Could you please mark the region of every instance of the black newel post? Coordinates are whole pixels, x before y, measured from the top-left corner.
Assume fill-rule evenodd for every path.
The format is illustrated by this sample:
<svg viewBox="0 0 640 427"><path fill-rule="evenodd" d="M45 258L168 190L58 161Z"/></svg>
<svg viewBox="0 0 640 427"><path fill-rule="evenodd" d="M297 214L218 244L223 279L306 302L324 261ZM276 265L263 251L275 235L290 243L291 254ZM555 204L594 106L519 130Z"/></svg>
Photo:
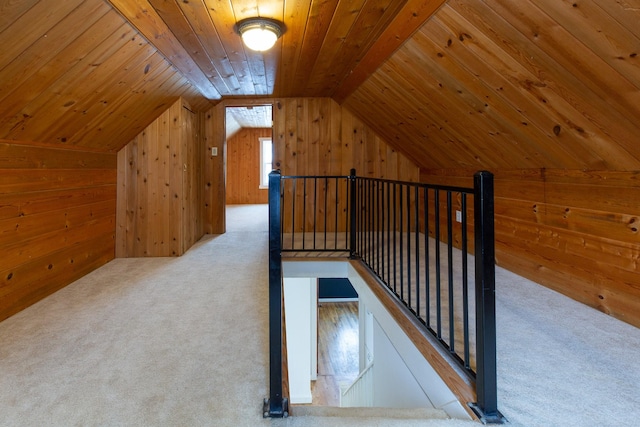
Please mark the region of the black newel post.
<svg viewBox="0 0 640 427"><path fill-rule="evenodd" d="M274 171L269 174L269 342L270 364L270 393L269 398L264 400L263 417L279 418L288 416L288 404L287 399L283 398L282 365L282 275L281 250L281 176L280 171Z"/></svg>
<svg viewBox="0 0 640 427"><path fill-rule="evenodd" d="M497 408L496 337L495 286L495 247L493 175L486 171L481 171L474 174L475 255L476 330L477 336L477 357L476 384L477 402L470 405L484 423L492 423L501 424L506 421Z"/></svg>

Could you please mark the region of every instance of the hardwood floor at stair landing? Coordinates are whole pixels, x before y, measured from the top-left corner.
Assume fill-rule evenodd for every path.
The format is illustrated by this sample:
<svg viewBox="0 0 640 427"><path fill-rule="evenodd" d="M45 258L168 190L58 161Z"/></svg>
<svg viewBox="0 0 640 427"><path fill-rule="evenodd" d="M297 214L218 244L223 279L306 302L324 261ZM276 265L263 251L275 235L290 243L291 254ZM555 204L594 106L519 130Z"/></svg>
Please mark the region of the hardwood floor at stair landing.
<svg viewBox="0 0 640 427"><path fill-rule="evenodd" d="M358 302L321 302L318 308L318 379L312 383L312 392L313 406L339 406L341 384L351 384L359 372L359 363Z"/></svg>

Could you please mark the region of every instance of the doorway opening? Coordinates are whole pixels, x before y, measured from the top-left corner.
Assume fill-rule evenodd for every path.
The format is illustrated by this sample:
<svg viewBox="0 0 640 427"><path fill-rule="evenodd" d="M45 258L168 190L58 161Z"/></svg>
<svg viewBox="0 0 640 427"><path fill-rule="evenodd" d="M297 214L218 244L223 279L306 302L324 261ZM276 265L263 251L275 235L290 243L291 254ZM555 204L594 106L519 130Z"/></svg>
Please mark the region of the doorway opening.
<svg viewBox="0 0 640 427"><path fill-rule="evenodd" d="M264 185L264 178L271 170L271 161L273 157L273 109L272 104L262 105L227 106L225 112L225 205L252 205L268 203L268 186Z"/></svg>

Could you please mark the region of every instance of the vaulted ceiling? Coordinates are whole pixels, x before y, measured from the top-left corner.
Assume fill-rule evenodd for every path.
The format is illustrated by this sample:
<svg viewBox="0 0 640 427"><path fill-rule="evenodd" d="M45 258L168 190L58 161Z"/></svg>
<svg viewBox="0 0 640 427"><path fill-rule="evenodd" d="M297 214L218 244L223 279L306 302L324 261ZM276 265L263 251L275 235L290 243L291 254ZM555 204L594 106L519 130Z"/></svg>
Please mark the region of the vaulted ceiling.
<svg viewBox="0 0 640 427"><path fill-rule="evenodd" d="M371 126L381 136L424 168L552 168L640 170L640 0L288 0L284 1L262 0L0 0L0 139L54 143L104 151L117 151L181 95L194 109L204 111L224 98L331 97ZM255 15L280 20L286 29L273 50L263 54L245 50L236 31L236 22Z"/></svg>
<svg viewBox="0 0 640 427"><path fill-rule="evenodd" d="M394 0L314 0L292 1L260 0L199 0L195 1L139 0L108 0L127 19L192 81L204 95L212 99L229 96L272 95L279 97L299 96L322 97L331 96L380 38L391 29L406 37L441 4L443 0L420 1ZM254 52L244 47L238 34L236 23L252 17L270 18L283 24L284 32L274 48L264 53ZM403 40L393 39L392 49Z"/></svg>

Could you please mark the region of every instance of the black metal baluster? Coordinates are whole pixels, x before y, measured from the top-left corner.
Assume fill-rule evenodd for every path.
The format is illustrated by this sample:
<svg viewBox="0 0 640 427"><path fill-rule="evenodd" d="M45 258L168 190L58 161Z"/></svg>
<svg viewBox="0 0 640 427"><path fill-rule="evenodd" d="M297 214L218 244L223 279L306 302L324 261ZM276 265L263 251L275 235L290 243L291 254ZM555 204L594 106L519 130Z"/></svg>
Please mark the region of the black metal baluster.
<svg viewBox="0 0 640 427"><path fill-rule="evenodd" d="M425 315L426 325L430 328L431 322L430 295L431 291L430 286L430 262L429 227L429 209L428 198L429 190L426 186L424 189L424 218L425 228L424 232L425 254Z"/></svg>
<svg viewBox="0 0 640 427"><path fill-rule="evenodd" d="M411 253L411 202L410 198L411 190L410 185L406 185L407 221L407 235L406 237L407 243L407 303L410 310L412 306L412 300L411 296L412 290Z"/></svg>
<svg viewBox="0 0 640 427"><path fill-rule="evenodd" d="M303 252L305 250L305 246L306 222L307 221L306 216L306 210L307 188L307 178L303 176L303 193L302 206L303 210L302 219L302 248Z"/></svg>
<svg viewBox="0 0 640 427"><path fill-rule="evenodd" d="M400 258L399 262L400 270L400 298L404 301L404 273L403 269L404 261L403 263L404 249L403 239L404 235L403 218L404 213L403 210L404 206L403 199L403 189L401 183L399 194L399 234Z"/></svg>
<svg viewBox="0 0 640 427"><path fill-rule="evenodd" d="M292 249L296 249L295 244L295 236L296 232L295 227L295 209L296 201L297 183L297 179L293 177L292 182L292 218L291 222L292 226Z"/></svg>
<svg viewBox="0 0 640 427"><path fill-rule="evenodd" d="M397 281L397 250L396 245L398 224L397 219L397 209L396 205L397 199L397 185L394 181L393 186L393 226L394 230L393 235L393 289L394 293L397 293L397 289L396 285Z"/></svg>
<svg viewBox="0 0 640 427"><path fill-rule="evenodd" d="M356 215L357 211L356 204L357 197L356 196L356 173L355 169L351 169L350 173L349 182L348 189L349 187L349 200L350 200L348 209L349 217L349 241L350 258L353 259L357 253L356 242L357 217Z"/></svg>
<svg viewBox="0 0 640 427"><path fill-rule="evenodd" d="M391 282L391 228L391 202L390 198L391 192L391 185L388 181L386 184L387 202L387 240L386 244L387 262L387 266L386 270L387 274L387 286L390 286Z"/></svg>
<svg viewBox="0 0 640 427"><path fill-rule="evenodd" d="M313 177L314 186L313 209L313 250L317 249L316 237L317 233L317 177Z"/></svg>
<svg viewBox="0 0 640 427"><path fill-rule="evenodd" d="M334 178L335 182L335 192L336 196L335 211L335 217L334 240L334 250L338 250L338 237L339 219L338 221L339 215L339 182L338 178Z"/></svg>
<svg viewBox="0 0 640 427"><path fill-rule="evenodd" d="M420 251L419 245L420 241L419 236L420 232L419 199L419 187L415 184L414 189L415 227L415 254L416 282L415 286L416 294L416 308L415 312L419 318L420 316Z"/></svg>
<svg viewBox="0 0 640 427"><path fill-rule="evenodd" d="M381 227L379 231L381 239L381 243L380 247L381 253L381 271L379 275L383 282L386 274L387 269L385 263L385 248L386 244L385 239L385 208L386 210L385 201L385 193L386 195L385 187L386 183L382 181L381 186Z"/></svg>
<svg viewBox="0 0 640 427"><path fill-rule="evenodd" d="M376 238L376 271L378 276L380 276L380 270L381 272L380 265L380 211L381 207L380 200L380 184L379 180L376 180L376 228L375 232Z"/></svg>
<svg viewBox="0 0 640 427"><path fill-rule="evenodd" d="M440 340L442 337L442 321L441 292L441 285L440 246L440 220L439 197L439 190L435 188L434 195L434 206L435 236L435 250L436 296L436 320L437 324L436 335Z"/></svg>
<svg viewBox="0 0 640 427"><path fill-rule="evenodd" d="M447 220L447 251L448 273L448 289L449 333L449 344L451 353L455 353L455 337L454 306L453 262L453 247L452 212L452 202L451 191L447 191L447 204L446 208Z"/></svg>
<svg viewBox="0 0 640 427"><path fill-rule="evenodd" d="M323 214L324 220L324 227L323 231L324 237L324 247L326 250L327 246L327 220L328 214L327 216L328 192L328 177L325 177L324 182L324 216Z"/></svg>
<svg viewBox="0 0 640 427"><path fill-rule="evenodd" d="M468 246L467 225L466 194L461 192L461 236L462 244L461 248L462 254L462 266L463 316L464 351L464 366L466 369L470 369L469 329L469 313L468 290Z"/></svg>

